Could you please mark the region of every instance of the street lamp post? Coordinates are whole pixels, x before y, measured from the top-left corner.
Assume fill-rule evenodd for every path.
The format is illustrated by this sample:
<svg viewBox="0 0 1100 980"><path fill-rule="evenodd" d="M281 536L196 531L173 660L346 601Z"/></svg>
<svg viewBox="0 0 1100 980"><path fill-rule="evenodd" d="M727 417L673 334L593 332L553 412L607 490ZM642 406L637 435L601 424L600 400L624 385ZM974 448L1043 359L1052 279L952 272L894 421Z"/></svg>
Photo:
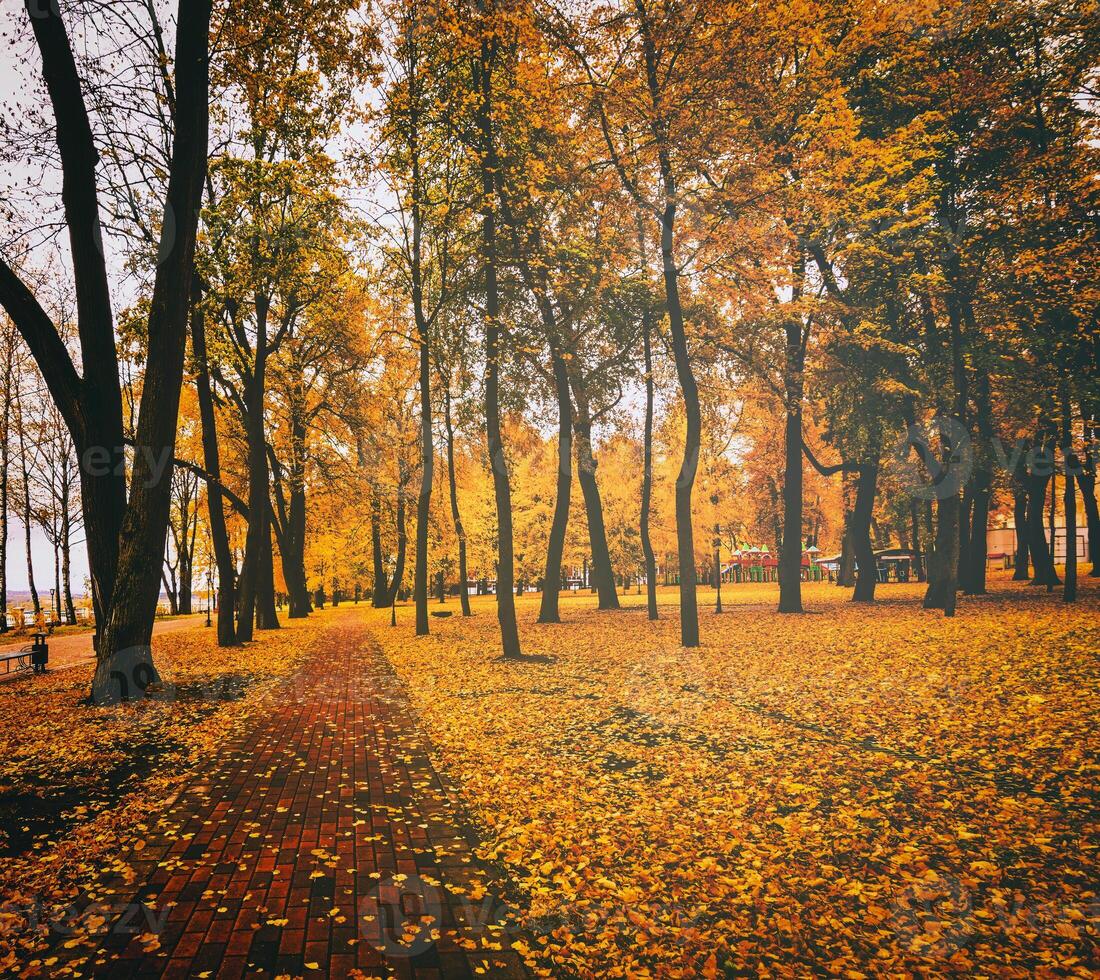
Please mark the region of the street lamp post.
<svg viewBox="0 0 1100 980"><path fill-rule="evenodd" d="M205 626L209 628L212 624L211 614L212 596L212 575L208 570L207 579L208 588L207 592L206 613L206 617Z"/></svg>
<svg viewBox="0 0 1100 980"><path fill-rule="evenodd" d="M721 599L721 579L722 581L720 558L720 525L717 521L714 526L714 538L713 538L716 597L715 613L719 614L723 612ZM716 507L719 501L719 496L717 492L714 492L711 497L712 504Z"/></svg>

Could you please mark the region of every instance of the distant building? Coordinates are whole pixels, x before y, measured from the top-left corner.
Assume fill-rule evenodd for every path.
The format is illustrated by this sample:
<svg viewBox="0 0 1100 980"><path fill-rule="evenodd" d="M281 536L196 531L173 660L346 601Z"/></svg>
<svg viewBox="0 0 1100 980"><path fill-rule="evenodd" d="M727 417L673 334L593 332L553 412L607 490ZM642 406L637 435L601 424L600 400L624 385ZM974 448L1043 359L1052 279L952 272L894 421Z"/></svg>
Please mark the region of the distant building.
<svg viewBox="0 0 1100 980"><path fill-rule="evenodd" d="M1017 544L1016 530L1013 525L1001 528L990 528L987 532L987 551L990 556L1003 555L1011 560L1015 555ZM1055 525L1054 552L1055 564L1064 564L1066 557L1066 527ZM1088 550L1088 536L1087 527L1079 525L1076 530L1076 555L1079 563L1087 560ZM1050 536L1049 525L1044 525L1044 535L1049 548Z"/></svg>

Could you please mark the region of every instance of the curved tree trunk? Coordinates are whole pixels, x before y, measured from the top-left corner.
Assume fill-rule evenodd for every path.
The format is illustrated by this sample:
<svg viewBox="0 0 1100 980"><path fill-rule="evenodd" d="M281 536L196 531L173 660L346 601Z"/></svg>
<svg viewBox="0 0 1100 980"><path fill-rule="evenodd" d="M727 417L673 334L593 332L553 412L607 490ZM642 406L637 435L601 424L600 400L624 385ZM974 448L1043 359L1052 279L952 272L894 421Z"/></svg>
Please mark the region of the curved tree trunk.
<svg viewBox="0 0 1100 980"><path fill-rule="evenodd" d="M585 506L592 557L593 578L598 594L598 609L620 609L610 557L601 497L596 476L597 462L593 452L591 438L591 423L585 394L575 378L573 385L576 409L574 430L578 477Z"/></svg>
<svg viewBox="0 0 1100 980"><path fill-rule="evenodd" d="M558 410L558 428L557 477L555 506L548 540L543 589L538 620L541 623L560 623L559 595L562 585L561 576L570 502L572 478L572 435L573 417L566 363L555 350L552 355L554 384Z"/></svg>
<svg viewBox="0 0 1100 980"><path fill-rule="evenodd" d="M1047 539L1044 509L1046 501L1046 492L1051 479L1051 474L1029 473L1026 478L1027 494L1027 542L1030 553L1033 572L1031 584L1052 587L1060 584L1056 574L1050 546Z"/></svg>
<svg viewBox="0 0 1100 980"><path fill-rule="evenodd" d="M497 578L496 601L504 658L519 658L521 653L514 599L514 564L511 492L501 429L499 394L500 338L495 190L497 167L493 114L493 72L495 67L496 41L483 38L475 70L480 99L476 120L480 136L482 199L481 254L484 277L486 373L484 403L485 407L487 452L492 473L497 521Z"/></svg>
<svg viewBox="0 0 1100 980"><path fill-rule="evenodd" d="M693 527L692 522L692 493L698 466L701 441L701 412L698 391L690 360L679 294L673 244L674 204L668 203L662 221L662 262L673 351L677 374L685 407L686 421L684 452L675 487L675 508L680 579L679 585L681 626L681 644L685 647L699 646L699 633Z"/></svg>

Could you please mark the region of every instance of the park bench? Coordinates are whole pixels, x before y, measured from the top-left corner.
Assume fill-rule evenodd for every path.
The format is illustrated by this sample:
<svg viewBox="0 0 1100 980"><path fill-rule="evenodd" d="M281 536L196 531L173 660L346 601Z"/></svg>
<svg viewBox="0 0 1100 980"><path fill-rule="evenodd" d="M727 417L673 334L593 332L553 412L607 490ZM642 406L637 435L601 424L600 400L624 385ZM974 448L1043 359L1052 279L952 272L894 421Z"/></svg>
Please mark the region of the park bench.
<svg viewBox="0 0 1100 980"><path fill-rule="evenodd" d="M25 647L18 651L13 651L4 653L0 653L0 662L3 662L5 669L5 673L11 673L13 669L17 671L32 670L31 653L32 647Z"/></svg>
<svg viewBox="0 0 1100 980"><path fill-rule="evenodd" d="M34 634L34 643L19 650L0 654L0 662L4 663L5 673L11 674L13 667L17 671L33 670L34 673L45 672L48 661L48 646L45 633L39 632Z"/></svg>

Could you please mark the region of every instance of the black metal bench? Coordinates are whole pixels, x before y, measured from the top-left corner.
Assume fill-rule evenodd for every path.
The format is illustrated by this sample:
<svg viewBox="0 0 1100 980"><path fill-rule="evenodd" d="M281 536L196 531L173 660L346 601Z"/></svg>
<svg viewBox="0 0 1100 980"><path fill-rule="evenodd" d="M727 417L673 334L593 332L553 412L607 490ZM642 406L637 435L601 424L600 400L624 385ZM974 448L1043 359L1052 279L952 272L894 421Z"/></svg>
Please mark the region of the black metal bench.
<svg viewBox="0 0 1100 980"><path fill-rule="evenodd" d="M4 653L0 653L0 661L5 665L5 673L11 673L14 665L14 670L19 671L31 670L33 666L32 661L32 647L28 646L21 649L22 650Z"/></svg>
<svg viewBox="0 0 1100 980"><path fill-rule="evenodd" d="M48 646L45 633L35 632L34 641L31 645L23 647L19 650L6 653L0 653L0 662L4 663L6 673L11 674L13 666L16 671L33 670L34 673L43 673L47 670L48 656Z"/></svg>

